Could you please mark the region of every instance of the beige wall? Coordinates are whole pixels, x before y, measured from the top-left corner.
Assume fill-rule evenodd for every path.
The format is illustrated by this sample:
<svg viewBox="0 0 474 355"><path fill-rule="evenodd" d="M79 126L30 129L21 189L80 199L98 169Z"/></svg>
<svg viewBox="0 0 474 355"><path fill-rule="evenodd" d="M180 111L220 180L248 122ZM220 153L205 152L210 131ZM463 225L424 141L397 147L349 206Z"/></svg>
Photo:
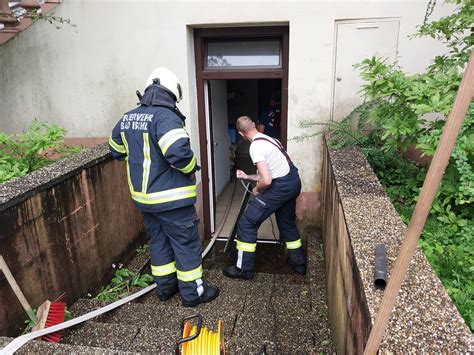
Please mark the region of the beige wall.
<svg viewBox="0 0 474 355"><path fill-rule="evenodd" d="M335 21L343 19L400 17L399 57L404 69L413 72L423 69L431 57L443 49L429 40L407 40L407 35L413 33L416 25L423 21L427 1L357 1L305 2L283 1L223 2L128 1L66 0L56 10L56 15L71 19L77 28L66 26L58 31L44 22L36 24L7 43L0 46L0 131L15 132L24 128L33 117L59 123L68 130L70 136L107 136L120 115L136 105L135 89L141 90L150 71L157 66L166 66L176 72L183 82L184 99L179 108L188 116L188 126L196 152L198 146L197 105L192 28L198 27L289 24L290 30L288 133L290 139L302 133L298 125L302 119L325 123L329 118L333 74ZM319 191L321 156L321 142L319 136L306 141L304 145L289 140L289 151L301 171L304 191ZM447 14L452 7L438 6L434 16L439 16L440 12Z"/></svg>

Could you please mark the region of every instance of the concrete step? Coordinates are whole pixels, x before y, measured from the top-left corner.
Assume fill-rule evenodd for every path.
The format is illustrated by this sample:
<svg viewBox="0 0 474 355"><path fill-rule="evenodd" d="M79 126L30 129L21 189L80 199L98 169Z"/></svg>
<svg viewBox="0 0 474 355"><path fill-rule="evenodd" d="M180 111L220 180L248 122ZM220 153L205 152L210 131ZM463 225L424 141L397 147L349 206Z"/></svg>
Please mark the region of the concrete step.
<svg viewBox="0 0 474 355"><path fill-rule="evenodd" d="M127 268L131 271L139 273L145 272L147 273L151 273L151 271L149 265L148 265L150 260L149 253L145 253L139 252L141 253L136 253L132 260L128 263Z"/></svg>
<svg viewBox="0 0 474 355"><path fill-rule="evenodd" d="M135 352L124 352L112 349L108 349L103 347L94 347L78 345L74 345L59 343L60 344L46 342L41 340L32 340L19 349L15 354L108 354L138 354ZM0 349L4 347L15 338L0 337Z"/></svg>
<svg viewBox="0 0 474 355"><path fill-rule="evenodd" d="M112 324L96 322L89 322L84 325L65 333L63 337L63 344L78 345L93 347L103 347L111 349L130 352L161 353L170 353L174 351L174 347L179 335L179 331L175 330L172 331L166 328L141 326L133 324Z"/></svg>
<svg viewBox="0 0 474 355"><path fill-rule="evenodd" d="M100 301L93 299L85 298L83 298L78 300L71 306L67 308L70 312L72 318L76 318L91 311L101 308L107 305L108 303L109 302ZM103 316L99 316L98 318L99 318Z"/></svg>
<svg viewBox="0 0 474 355"><path fill-rule="evenodd" d="M309 349L313 344L313 334L308 326L300 330L301 324L311 323L311 305L308 285L282 282L286 279L278 275L256 275L255 280L247 281L228 279L219 272L208 272L209 280L220 287L221 293L215 301L192 308L181 307L179 295L166 302L160 302L154 292L144 296L138 303L130 303L95 320L97 322L127 327L131 324L146 333L146 328L159 329L166 334L174 334L173 342L179 334L181 320L186 316L201 314L206 327L217 331L217 320L223 320L227 350L232 351L243 351L258 352L266 343L268 352L277 349L272 347L273 337L278 336L277 345L281 342L290 344L294 348L284 348L289 350L294 349ZM75 317L104 305L104 303L94 300L83 299L77 302L71 309L71 313ZM294 333L286 331L289 329L299 329L298 346L294 346ZM123 348L123 344L119 344L118 349ZM90 346L96 343L85 343Z"/></svg>
<svg viewBox="0 0 474 355"><path fill-rule="evenodd" d="M220 288L220 295L215 301L192 308L183 308L179 294L165 302L161 302L154 291L135 301L97 318L93 322L79 327L67 334L65 340L72 344L79 344L89 346L99 346L118 350L152 352L172 352L179 336L181 319L188 315L202 314L204 326L216 331L218 319L223 321L227 353L256 353L260 351L275 353L298 353L333 352L325 295L326 281L324 275L324 264L321 258L321 248L318 240L308 240L308 274L304 277L297 274L278 273L281 269L275 268L275 274L267 272L258 272L254 279L249 281L230 279L224 276L221 269L216 265L205 271L205 277L208 282ZM105 305L107 303L89 299L81 299L71 307L71 314L75 317Z"/></svg>

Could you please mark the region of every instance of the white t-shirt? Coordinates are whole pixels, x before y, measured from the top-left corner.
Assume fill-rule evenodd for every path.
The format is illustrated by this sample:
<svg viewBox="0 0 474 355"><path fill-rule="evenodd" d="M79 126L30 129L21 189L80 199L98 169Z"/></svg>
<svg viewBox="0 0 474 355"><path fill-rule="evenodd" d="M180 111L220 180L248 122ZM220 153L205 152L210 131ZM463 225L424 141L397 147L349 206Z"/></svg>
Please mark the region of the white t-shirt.
<svg viewBox="0 0 474 355"><path fill-rule="evenodd" d="M261 133L257 133L254 138L250 146L249 151L252 161L254 165L259 162L264 161L267 163L272 179L282 177L288 174L290 170L288 162L284 154L276 146L269 142L264 140L259 140L255 141L255 138L262 137L271 141L278 145L278 143L272 138L266 135Z"/></svg>

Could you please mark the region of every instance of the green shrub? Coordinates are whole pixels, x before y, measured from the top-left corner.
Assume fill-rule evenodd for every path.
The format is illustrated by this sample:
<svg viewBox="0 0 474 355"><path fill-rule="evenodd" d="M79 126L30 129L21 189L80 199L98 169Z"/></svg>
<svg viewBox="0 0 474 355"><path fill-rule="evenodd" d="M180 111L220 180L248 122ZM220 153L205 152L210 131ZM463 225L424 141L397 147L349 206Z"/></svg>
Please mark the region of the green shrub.
<svg viewBox="0 0 474 355"><path fill-rule="evenodd" d="M10 136L0 131L0 183L6 182L15 178L23 176L33 171L41 168L51 163L55 160L80 151L78 147L64 146L64 138L66 131L58 125L49 125L35 119L24 133L14 136Z"/></svg>
<svg viewBox="0 0 474 355"><path fill-rule="evenodd" d="M412 75L406 74L395 64L386 63L380 58L370 58L357 65L365 82L361 90L367 101L340 122L331 125L332 134L329 143L336 147L358 145L364 153L404 222L408 225L427 171L425 167L403 159L403 154L409 145L414 145L426 155L433 155L440 139L445 120L451 109L462 78L462 74L474 45L474 34L470 29L474 20L471 1L456 1L460 6L453 14L436 21L426 22L419 27L416 36L429 36L446 44L450 53L436 57L424 73ZM469 327L474 331L474 114L474 102L469 109L422 234L419 244ZM427 113L436 113L441 117L433 121L424 119ZM427 17L432 9L430 4Z"/></svg>

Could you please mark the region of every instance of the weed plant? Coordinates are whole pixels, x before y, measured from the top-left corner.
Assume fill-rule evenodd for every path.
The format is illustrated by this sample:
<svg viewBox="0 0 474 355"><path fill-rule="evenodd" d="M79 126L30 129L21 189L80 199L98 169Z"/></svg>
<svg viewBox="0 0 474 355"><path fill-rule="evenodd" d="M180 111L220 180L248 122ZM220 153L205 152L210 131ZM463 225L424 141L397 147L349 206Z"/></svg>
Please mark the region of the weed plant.
<svg viewBox="0 0 474 355"><path fill-rule="evenodd" d="M34 119L26 131L20 134L13 136L0 132L0 184L25 175L52 163L56 160L80 151L81 148L73 146L64 146L64 138L67 131L56 124L49 125Z"/></svg>
<svg viewBox="0 0 474 355"><path fill-rule="evenodd" d="M94 298L101 301L112 302L125 297L129 295L132 287L144 288L150 285L153 281L153 277L148 274L142 274L136 273L126 268L117 269L113 278L112 279L110 284L102 288L98 295Z"/></svg>

